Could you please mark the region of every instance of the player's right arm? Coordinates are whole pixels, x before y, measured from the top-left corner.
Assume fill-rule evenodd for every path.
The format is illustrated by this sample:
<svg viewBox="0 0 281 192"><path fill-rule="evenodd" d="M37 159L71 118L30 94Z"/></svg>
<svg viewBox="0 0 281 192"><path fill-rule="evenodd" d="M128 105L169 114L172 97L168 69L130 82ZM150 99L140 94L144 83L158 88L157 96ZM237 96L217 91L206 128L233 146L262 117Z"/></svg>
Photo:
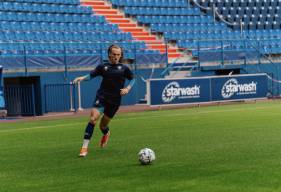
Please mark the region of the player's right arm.
<svg viewBox="0 0 281 192"><path fill-rule="evenodd" d="M95 69L90 72L91 73L84 76L81 76L74 79L73 83L75 84L82 81L86 80L90 80L95 77L101 75L102 75L102 71L103 67L102 65L98 65Z"/></svg>
<svg viewBox="0 0 281 192"><path fill-rule="evenodd" d="M73 83L76 84L79 82L86 80L89 80L90 79L90 75L84 75L86 76L81 76L74 79Z"/></svg>

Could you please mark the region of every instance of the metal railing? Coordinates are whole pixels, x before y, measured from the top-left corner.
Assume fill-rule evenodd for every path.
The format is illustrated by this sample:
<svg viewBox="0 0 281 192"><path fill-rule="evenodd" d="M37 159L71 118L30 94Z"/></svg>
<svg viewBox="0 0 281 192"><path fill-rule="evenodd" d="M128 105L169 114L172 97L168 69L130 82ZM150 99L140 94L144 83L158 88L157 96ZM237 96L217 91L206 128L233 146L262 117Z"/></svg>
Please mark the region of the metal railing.
<svg viewBox="0 0 281 192"><path fill-rule="evenodd" d="M19 116L23 115L34 116L36 115L36 111L35 90L34 85L14 86L9 85L4 87L4 95L6 107L9 116Z"/></svg>
<svg viewBox="0 0 281 192"><path fill-rule="evenodd" d="M76 101L75 103L76 97L76 92L75 85L71 83L67 83L69 84L47 84L44 86L45 106L45 113L52 112L61 112L72 111L76 111Z"/></svg>

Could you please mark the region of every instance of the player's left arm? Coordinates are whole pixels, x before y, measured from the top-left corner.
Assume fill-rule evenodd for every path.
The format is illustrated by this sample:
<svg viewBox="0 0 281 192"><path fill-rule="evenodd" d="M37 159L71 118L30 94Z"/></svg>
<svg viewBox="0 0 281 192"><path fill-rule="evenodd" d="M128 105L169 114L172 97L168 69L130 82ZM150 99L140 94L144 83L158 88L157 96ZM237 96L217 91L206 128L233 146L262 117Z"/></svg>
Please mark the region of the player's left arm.
<svg viewBox="0 0 281 192"><path fill-rule="evenodd" d="M135 82L135 79L133 74L129 68L127 68L126 72L125 70L125 75L128 80L130 80L129 84L124 88L120 89L120 93L121 95L125 95L129 93Z"/></svg>
<svg viewBox="0 0 281 192"><path fill-rule="evenodd" d="M129 93L129 92L133 86L135 82L135 79L134 79L130 80L130 81L127 87L126 87L122 89L120 89L121 91L121 95L125 95Z"/></svg>

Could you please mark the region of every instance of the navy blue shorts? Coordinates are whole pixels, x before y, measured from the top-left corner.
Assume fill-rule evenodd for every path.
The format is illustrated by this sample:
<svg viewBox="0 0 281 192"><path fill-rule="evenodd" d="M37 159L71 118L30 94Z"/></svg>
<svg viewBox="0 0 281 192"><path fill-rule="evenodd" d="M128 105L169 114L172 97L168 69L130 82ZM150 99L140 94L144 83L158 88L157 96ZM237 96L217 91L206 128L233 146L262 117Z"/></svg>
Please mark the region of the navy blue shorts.
<svg viewBox="0 0 281 192"><path fill-rule="evenodd" d="M117 111L118 111L119 107L119 105L114 105L107 102L103 99L98 97L97 96L93 104L93 107L98 109L101 113L103 113L110 118L113 118Z"/></svg>

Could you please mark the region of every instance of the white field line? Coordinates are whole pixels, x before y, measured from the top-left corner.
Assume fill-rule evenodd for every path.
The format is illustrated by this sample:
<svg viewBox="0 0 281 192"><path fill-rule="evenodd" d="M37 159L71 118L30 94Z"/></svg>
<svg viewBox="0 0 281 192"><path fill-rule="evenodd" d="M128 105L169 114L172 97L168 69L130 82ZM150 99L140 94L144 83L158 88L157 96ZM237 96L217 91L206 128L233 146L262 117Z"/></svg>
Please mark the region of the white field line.
<svg viewBox="0 0 281 192"><path fill-rule="evenodd" d="M160 115L154 115L139 117L130 117L118 119L114 119L114 121L124 121L138 119L146 119L164 117L169 117L186 116L187 118L191 116L196 116L196 115L213 113L230 112L249 111L255 110L259 110L269 108L267 107L254 107L256 108L237 109L218 110L204 111L193 111L195 112L190 114L182 113L175 113ZM0 130L0 134L3 133L7 133L21 131L27 131L37 129L46 129L50 128L67 127L71 127L75 125L86 125L86 123L84 122L81 122L77 123L71 123L55 125L38 126L29 128L23 128L7 130L7 129L4 130ZM278 105L274 106L271 106L271 108L277 107L280 108L280 106L276 106Z"/></svg>
<svg viewBox="0 0 281 192"><path fill-rule="evenodd" d="M43 129L52 128L63 127L77 125L83 124L81 122L79 123L64 124L54 125L39 126L28 128L21 128L17 129L5 130L7 129L3 130L0 130L0 134L3 133L12 132L21 131L25 131L37 129Z"/></svg>

